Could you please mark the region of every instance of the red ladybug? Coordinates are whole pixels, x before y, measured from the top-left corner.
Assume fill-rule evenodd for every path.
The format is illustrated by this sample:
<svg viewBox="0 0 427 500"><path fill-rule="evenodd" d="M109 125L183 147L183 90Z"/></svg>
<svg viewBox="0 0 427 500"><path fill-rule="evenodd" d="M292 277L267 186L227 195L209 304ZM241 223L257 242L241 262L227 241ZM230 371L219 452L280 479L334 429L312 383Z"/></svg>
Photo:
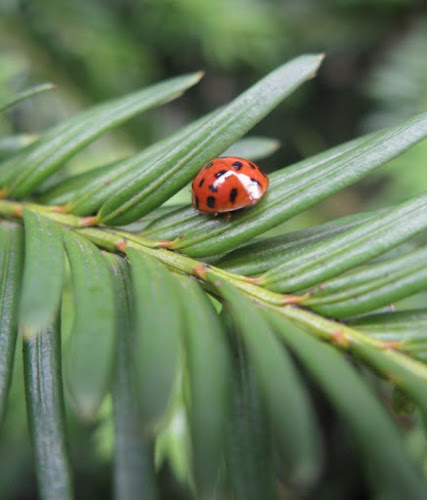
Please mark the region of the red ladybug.
<svg viewBox="0 0 427 500"><path fill-rule="evenodd" d="M269 184L268 177L253 162L239 157L225 157L212 159L203 167L193 181L192 188L192 205L201 213L213 213L216 217L217 213L229 212L253 205L259 201L265 193Z"/></svg>

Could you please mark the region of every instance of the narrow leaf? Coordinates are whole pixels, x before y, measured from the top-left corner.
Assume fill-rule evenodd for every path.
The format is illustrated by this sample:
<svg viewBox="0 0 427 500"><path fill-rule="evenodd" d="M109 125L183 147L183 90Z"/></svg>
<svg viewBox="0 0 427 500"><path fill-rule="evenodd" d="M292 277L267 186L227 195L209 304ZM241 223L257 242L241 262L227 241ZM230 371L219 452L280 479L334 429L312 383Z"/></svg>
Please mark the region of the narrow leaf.
<svg viewBox="0 0 427 500"><path fill-rule="evenodd" d="M330 400L338 413L347 425L360 452L361 463L369 480L375 497L399 500L403 498L424 499L427 494L427 489L411 459L393 422L379 402L378 398L372 393L350 363L336 350L314 339L288 321L279 314L268 312L266 317L300 361L311 376L314 383L318 385Z"/></svg>
<svg viewBox="0 0 427 500"><path fill-rule="evenodd" d="M310 227L310 228L288 233L274 237L259 239L243 246L227 254L214 263L220 267L232 272L248 275L259 274L308 250L318 243L329 239L348 230L359 226L366 221L374 217L375 213L364 213L336 219L332 222Z"/></svg>
<svg viewBox="0 0 427 500"><path fill-rule="evenodd" d="M137 407L134 368L132 361L132 353L134 346L134 340L132 318L132 286L129 267L125 259L105 252L104 256L112 269L114 293L117 315L117 331L118 331L116 367L112 390L114 409L114 428L115 436L114 459L114 498L118 499L157 498L157 489L154 470L152 445L150 437L140 432L140 418Z"/></svg>
<svg viewBox="0 0 427 500"><path fill-rule="evenodd" d="M40 140L28 150L6 162L2 168L0 175L1 183L6 185L5 189L8 196L19 198L25 197L32 192L45 180L57 170L72 156L104 132L111 129L140 112L169 101L177 97L186 89L199 81L201 73L190 74L162 82L121 98L96 106L54 127L44 134ZM1 175L5 172L6 178Z"/></svg>
<svg viewBox="0 0 427 500"><path fill-rule="evenodd" d="M39 138L39 136L35 134L21 134L17 135L2 137L0 139L0 162L13 154L14 154L33 143L33 142Z"/></svg>
<svg viewBox="0 0 427 500"><path fill-rule="evenodd" d="M73 199L78 199L79 196L86 197L84 192L89 191L91 187L99 189L102 184L107 185L110 181L111 177L122 161L127 160L119 160L121 161L106 164L78 174L70 176L51 186L45 192L43 190L40 198L42 203L53 205L63 206Z"/></svg>
<svg viewBox="0 0 427 500"><path fill-rule="evenodd" d="M226 301L226 307L229 308L231 321L241 336L255 373L266 408L274 435L277 439L289 480L304 484L309 484L316 479L319 472L321 457L318 435L311 406L303 385L291 359L270 328L259 311L236 290L223 283L217 290Z"/></svg>
<svg viewBox="0 0 427 500"><path fill-rule="evenodd" d="M33 445L37 479L40 495L43 500L73 499L72 482L67 442L61 371L60 336L59 320L56 324L42 330L38 336L24 341L24 366L28 421Z"/></svg>
<svg viewBox="0 0 427 500"><path fill-rule="evenodd" d="M130 262L135 299L136 329L136 336L133 357L136 371L137 395L145 424L148 430L152 430L152 426L158 423L164 414L170 399L177 368L181 332L183 327L176 281L167 268L156 260L133 249L128 249L127 254Z"/></svg>
<svg viewBox="0 0 427 500"><path fill-rule="evenodd" d="M137 154L114 163L99 167L91 171L70 177L52 188L44 195L43 199L51 204L66 204L65 209L78 215L88 215L93 213L98 209L120 189L133 183L136 176L146 175L158 159L164 152L174 148L187 138L192 136L199 127L213 116L212 112L171 135L155 143Z"/></svg>
<svg viewBox="0 0 427 500"><path fill-rule="evenodd" d="M253 207L234 214L228 223L223 217L215 218L196 214L193 208L183 209L182 214L186 218L192 211L194 215L194 225L183 232L179 224L175 228L175 238L183 233L183 237L171 247L194 257L207 256L229 251L252 238L274 227L345 187L357 181L373 170L401 153L427 136L427 112L413 118L399 125L343 145L279 171L271 176L270 188L261 201Z"/></svg>
<svg viewBox="0 0 427 500"><path fill-rule="evenodd" d="M159 157L152 166L149 176L146 172L135 179L133 184L123 188L102 206L98 216L102 222L110 224L125 224L136 220L160 205L191 180L204 163L221 153L243 135L274 108L277 104L306 80L312 77L323 57L308 55L298 58L280 67L271 73L213 116L208 122L182 143Z"/></svg>
<svg viewBox="0 0 427 500"><path fill-rule="evenodd" d="M36 213L24 208L23 213L25 236L25 260L22 290L20 304L20 328L24 336L30 337L40 331L46 329L48 325L52 324L59 310L63 280L65 256L61 231L48 219Z"/></svg>
<svg viewBox="0 0 427 500"><path fill-rule="evenodd" d="M16 341L18 328L18 305L24 256L23 241L23 231L21 227L16 225L3 222L0 226L0 424L2 421L5 413L11 380L14 361Z"/></svg>
<svg viewBox="0 0 427 500"><path fill-rule="evenodd" d="M278 150L280 146L280 142L275 139L264 137L251 136L239 140L224 151L220 156L234 156L246 158L253 160L263 159L271 155Z"/></svg>
<svg viewBox="0 0 427 500"><path fill-rule="evenodd" d="M388 341L398 342L399 346L399 350L425 362L427 361L427 309L415 309L415 310L392 312L384 312L366 315L348 322L350 324L368 335L381 340Z"/></svg>
<svg viewBox="0 0 427 500"><path fill-rule="evenodd" d="M259 284L275 291L296 291L313 285L343 272L380 255L427 229L427 194L416 198L379 214L366 222L335 237L302 251L266 272L259 280Z"/></svg>
<svg viewBox="0 0 427 500"><path fill-rule="evenodd" d="M271 428L266 409L260 393L260 388L256 381L252 368L248 363L243 350L239 345L234 359L231 383L233 402L232 414L229 422L227 436L226 471L236 500L253 500L262 499L275 500L277 496L274 472Z"/></svg>
<svg viewBox="0 0 427 500"><path fill-rule="evenodd" d="M186 230L192 230L196 221L200 215L193 208L183 207L175 207L169 208L166 213L161 214L153 219L144 229L142 234L149 239L163 239L167 240L176 238L179 235L184 235Z"/></svg>
<svg viewBox="0 0 427 500"><path fill-rule="evenodd" d="M207 296L192 279L179 278L181 287L179 294L183 306L185 322L184 339L190 389L188 408L192 439L192 452L194 475L199 498L214 498L221 463L227 423L230 417L229 384L231 372L231 362L230 355L220 321Z"/></svg>
<svg viewBox="0 0 427 500"><path fill-rule="evenodd" d="M112 285L112 278L108 267L97 247L81 236L70 232L64 233L64 241L70 264L73 283L76 311L71 334L65 355L66 380L74 404L82 418L90 420L94 419L101 403L109 387L113 368L113 362L116 345L115 334L115 321L116 315Z"/></svg>
<svg viewBox="0 0 427 500"><path fill-rule="evenodd" d="M5 99L0 102L0 112L10 107L23 100L27 99L36 95L43 92L55 89L57 87L51 83L43 83L45 84L40 84L33 87L25 90Z"/></svg>
<svg viewBox="0 0 427 500"><path fill-rule="evenodd" d="M348 323L354 326L368 334L376 338L387 340L401 340L405 341L411 339L427 340L427 309L415 309L408 311L384 312L362 316L349 321Z"/></svg>
<svg viewBox="0 0 427 500"><path fill-rule="evenodd" d="M304 300L304 304L319 313L337 318L341 318L365 313L379 308L423 290L427 290L427 248L425 247L404 256L388 260L383 263L376 264L331 280L322 284L311 292L308 299Z"/></svg>

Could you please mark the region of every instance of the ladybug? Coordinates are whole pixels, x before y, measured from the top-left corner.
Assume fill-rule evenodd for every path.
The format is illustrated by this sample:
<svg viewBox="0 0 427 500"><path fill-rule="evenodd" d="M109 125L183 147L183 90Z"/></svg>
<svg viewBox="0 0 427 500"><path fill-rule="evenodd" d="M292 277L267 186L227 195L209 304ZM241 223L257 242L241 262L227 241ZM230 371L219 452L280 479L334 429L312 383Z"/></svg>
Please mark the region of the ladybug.
<svg viewBox="0 0 427 500"><path fill-rule="evenodd" d="M269 184L268 178L252 161L237 157L224 157L211 160L203 167L193 181L192 186L192 204L200 213L213 213L216 217L218 213L230 212L256 204L264 196Z"/></svg>

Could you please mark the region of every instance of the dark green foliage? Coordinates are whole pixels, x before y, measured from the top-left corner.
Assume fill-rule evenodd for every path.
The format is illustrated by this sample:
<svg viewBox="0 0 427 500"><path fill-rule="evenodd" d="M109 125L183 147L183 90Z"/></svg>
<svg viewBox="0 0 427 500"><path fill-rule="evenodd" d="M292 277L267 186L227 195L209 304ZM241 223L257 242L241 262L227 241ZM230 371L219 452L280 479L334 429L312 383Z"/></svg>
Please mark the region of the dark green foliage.
<svg viewBox="0 0 427 500"><path fill-rule="evenodd" d="M2 421L4 414L10 387L15 351L18 323L18 306L21 280L24 257L23 252L23 232L22 228L13 224L4 223L0 225L0 243L1 247L0 258L1 270L0 282L1 286L0 305L0 421Z"/></svg>
<svg viewBox="0 0 427 500"><path fill-rule="evenodd" d="M407 495L412 498L421 500L427 490L410 465L410 459L405 448L403 441L389 415L348 361L330 347L318 342L276 314L265 315L290 348L301 361L314 381L333 403L337 411L347 423L361 453L361 460L374 490L383 497L397 500ZM371 446L374 440L376 446Z"/></svg>
<svg viewBox="0 0 427 500"><path fill-rule="evenodd" d="M161 475L168 469L185 488L187 498L281 499L283 490L299 499L316 493L328 462L328 437L321 425L321 391L340 425L349 432L373 497L423 499L427 494L421 471L421 459L410 453L401 430L376 394L376 385L397 387L401 409L416 408L410 425L424 436L420 415L427 421L426 308L394 311L388 305L427 292L425 232L427 221L425 194L396 205L292 232L280 224L358 180L427 137L427 117L425 113L298 162L271 175L270 189L260 204L232 215L231 221L198 214L190 205L186 185L207 160L234 146L261 156L275 149L275 141L260 139L233 143L315 72L322 58L311 55L299 57L272 72L230 103L130 157L60 180L53 177L75 153L99 135L141 111L168 101L198 81L200 73L179 77L95 107L48 130L34 144L8 156L0 169L0 317L0 415L4 412L11 376L18 327L23 336L28 417L40 494L43 499L72 497L63 398L72 418L97 426L115 452L103 450L106 459L114 455L114 494L116 499L161 497L166 487ZM61 361L63 357L66 392L62 389ZM259 237L274 228L276 236Z"/></svg>
<svg viewBox="0 0 427 500"><path fill-rule="evenodd" d="M58 313L60 304L63 281L65 258L61 231L51 221L38 214L25 209L23 214L25 234L25 254L24 269L20 307L20 327L24 335L29 338L45 328L53 322Z"/></svg>
<svg viewBox="0 0 427 500"><path fill-rule="evenodd" d="M135 330L135 340L132 355L132 361L136 371L136 395L144 421L144 432L150 433L152 429L159 421L164 414L171 395L174 380L177 375L178 361L183 325L180 313L176 280L161 263L131 248L128 253L134 287L136 325Z"/></svg>
<svg viewBox="0 0 427 500"><path fill-rule="evenodd" d="M119 334L117 341L116 365L113 379L112 390L114 418L114 494L116 498L156 498L157 493L152 452L153 445L151 437L141 431L136 393L136 384L134 370L132 363L134 346L132 304L132 290L129 267L124 259L112 254L104 254L113 271L113 285L117 315L116 323Z"/></svg>
<svg viewBox="0 0 427 500"><path fill-rule="evenodd" d="M55 324L45 328L35 336L25 341L23 350L24 358L25 384L28 418L34 451L37 478L39 486L41 498L55 500L59 498L66 500L73 498L72 478L70 468L70 462L67 443L61 372L60 329L59 320Z"/></svg>
<svg viewBox="0 0 427 500"><path fill-rule="evenodd" d="M83 418L90 420L95 418L98 410L110 386L114 364L115 340L116 335L115 326L116 315L111 273L99 250L91 242L76 234L64 232L63 236L73 282L73 292L75 299L75 314L71 333L65 354L64 365L67 385L77 410Z"/></svg>

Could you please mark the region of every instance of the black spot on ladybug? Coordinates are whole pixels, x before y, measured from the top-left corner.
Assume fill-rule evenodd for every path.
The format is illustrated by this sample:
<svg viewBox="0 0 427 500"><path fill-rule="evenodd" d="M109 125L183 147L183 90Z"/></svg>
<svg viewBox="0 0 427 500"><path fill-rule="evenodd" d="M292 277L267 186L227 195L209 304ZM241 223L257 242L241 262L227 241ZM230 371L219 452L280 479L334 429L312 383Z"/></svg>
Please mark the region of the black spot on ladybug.
<svg viewBox="0 0 427 500"><path fill-rule="evenodd" d="M257 168L253 163L249 162L248 163L250 167L250 168L254 169L258 169Z"/></svg>
<svg viewBox="0 0 427 500"><path fill-rule="evenodd" d="M215 201L216 201L214 196L208 196L207 199L207 203L208 207L212 209L213 208L215 207Z"/></svg>
<svg viewBox="0 0 427 500"><path fill-rule="evenodd" d="M211 162L207 163L204 168L206 169L204 170L208 170L213 164L212 160Z"/></svg>
<svg viewBox="0 0 427 500"><path fill-rule="evenodd" d="M255 183L260 187L262 187L260 182L256 179L254 178L250 178L250 180L254 183Z"/></svg>
<svg viewBox="0 0 427 500"><path fill-rule="evenodd" d="M232 166L235 170L239 170L241 169L243 165L242 162L238 161L235 161L232 165Z"/></svg>
<svg viewBox="0 0 427 500"><path fill-rule="evenodd" d="M197 196L195 196L194 201L195 201L195 205L198 210L199 207L199 200Z"/></svg>
<svg viewBox="0 0 427 500"><path fill-rule="evenodd" d="M202 178L199 183L199 187L202 187L203 184L205 180L206 179Z"/></svg>
<svg viewBox="0 0 427 500"><path fill-rule="evenodd" d="M227 170L223 170L225 169L221 170L216 173L215 172L215 177L218 178L225 174L226 172L227 174Z"/></svg>
<svg viewBox="0 0 427 500"><path fill-rule="evenodd" d="M230 192L229 199L231 203L234 203L236 198L238 194L238 189L236 188L232 188Z"/></svg>
<svg viewBox="0 0 427 500"><path fill-rule="evenodd" d="M212 185L209 185L209 190L213 192L217 192L218 190L218 189L214 184L210 184Z"/></svg>

